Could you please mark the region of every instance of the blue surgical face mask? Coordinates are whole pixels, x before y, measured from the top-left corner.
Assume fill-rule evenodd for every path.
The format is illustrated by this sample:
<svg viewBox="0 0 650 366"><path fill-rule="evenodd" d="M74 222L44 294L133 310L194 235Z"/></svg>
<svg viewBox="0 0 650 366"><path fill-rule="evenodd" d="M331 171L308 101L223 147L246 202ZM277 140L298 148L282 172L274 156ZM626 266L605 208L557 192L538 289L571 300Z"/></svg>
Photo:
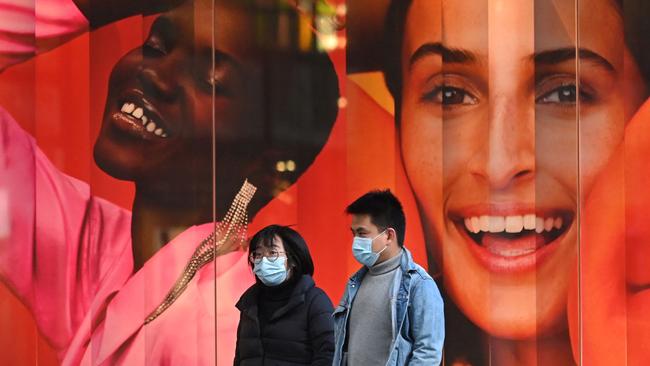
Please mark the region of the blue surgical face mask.
<svg viewBox="0 0 650 366"><path fill-rule="evenodd" d="M386 232L385 230L373 238L366 238L355 236L353 240L352 249L353 255L358 262L368 267L372 267L376 263L379 258L381 253L387 248L387 246L377 253L373 252L372 247L372 242L378 237Z"/></svg>
<svg viewBox="0 0 650 366"><path fill-rule="evenodd" d="M281 284L287 279L287 272L285 265L287 258L280 255L275 261L271 261L264 256L259 263L255 263L253 272L261 282L267 286L276 286Z"/></svg>

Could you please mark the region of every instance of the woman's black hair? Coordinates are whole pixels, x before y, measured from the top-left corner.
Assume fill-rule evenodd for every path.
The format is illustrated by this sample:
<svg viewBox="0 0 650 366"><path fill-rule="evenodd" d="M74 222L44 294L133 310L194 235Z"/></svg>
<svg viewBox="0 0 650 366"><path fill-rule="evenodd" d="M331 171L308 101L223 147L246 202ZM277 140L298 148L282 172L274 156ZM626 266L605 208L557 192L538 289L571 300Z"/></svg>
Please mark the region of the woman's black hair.
<svg viewBox="0 0 650 366"><path fill-rule="evenodd" d="M311 165L327 142L338 115L339 85L335 68L327 52L317 47L315 36L309 46L298 43L299 20L300 14L294 9L277 2L258 2L235 0L227 0L229 4L254 17L258 28L256 32L254 62L255 71L250 73L244 88L251 101L245 110L247 123L242 125L226 134L219 135L216 144L216 172L224 172L215 188L218 202L217 212L225 212L226 206L239 188L244 178L259 188L249 208L254 213L295 182ZM284 33L277 19L286 19L289 25ZM285 33L285 37L277 36ZM278 164L285 168L278 168Z"/></svg>
<svg viewBox="0 0 650 366"><path fill-rule="evenodd" d="M327 53L315 50L304 52L293 50L265 50L258 58L258 70L262 78L248 88L258 102L251 103L247 112L250 120L258 122L250 129L244 128L216 142L217 171L238 173L224 175L216 186L217 196L225 205L234 195L245 177L259 189L249 209L254 213L296 181L311 165L326 144L337 117L339 93L338 78L333 64ZM290 161L293 165L292 169L277 169L277 162L285 163Z"/></svg>
<svg viewBox="0 0 650 366"><path fill-rule="evenodd" d="M616 0L615 2L622 16L625 35L625 42L632 55L635 60L644 81L646 88L645 92L646 98L650 93L650 22L648 19L650 16L650 1L646 0Z"/></svg>
<svg viewBox="0 0 650 366"><path fill-rule="evenodd" d="M401 56L404 37L406 18L413 0L391 0L385 20L384 31L384 44L382 48L384 50L383 61L383 72L386 85L394 100L395 110L395 121L399 124L401 116L402 69Z"/></svg>
<svg viewBox="0 0 650 366"><path fill-rule="evenodd" d="M255 251L259 247L271 248L273 245L273 239L277 236L281 239L288 259L288 264L292 271L293 278L297 279L304 275L308 275L313 276L314 271L314 267L312 258L306 242L302 236L296 231L287 226L275 225L269 225L256 233L250 241L249 250L249 255ZM253 268L254 264L249 260L249 265Z"/></svg>

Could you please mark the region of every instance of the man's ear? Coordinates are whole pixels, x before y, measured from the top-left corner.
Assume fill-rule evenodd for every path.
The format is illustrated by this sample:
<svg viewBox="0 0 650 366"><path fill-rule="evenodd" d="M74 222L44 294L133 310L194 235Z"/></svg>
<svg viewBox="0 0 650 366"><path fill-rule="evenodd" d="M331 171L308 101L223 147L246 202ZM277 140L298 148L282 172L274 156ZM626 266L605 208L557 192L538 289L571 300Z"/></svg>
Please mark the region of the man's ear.
<svg viewBox="0 0 650 366"><path fill-rule="evenodd" d="M392 228L388 228L387 230L388 236L388 240L395 242L399 247L399 243L397 241L397 236L396 231Z"/></svg>

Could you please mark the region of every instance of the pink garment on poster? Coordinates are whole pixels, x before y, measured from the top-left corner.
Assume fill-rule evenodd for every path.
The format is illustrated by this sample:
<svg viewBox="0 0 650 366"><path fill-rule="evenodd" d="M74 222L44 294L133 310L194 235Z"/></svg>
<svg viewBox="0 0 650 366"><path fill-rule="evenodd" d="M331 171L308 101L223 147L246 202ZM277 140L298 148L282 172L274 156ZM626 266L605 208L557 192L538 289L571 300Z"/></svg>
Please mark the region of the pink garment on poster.
<svg viewBox="0 0 650 366"><path fill-rule="evenodd" d="M131 213L101 198L92 196L89 185L59 172L37 147L32 137L19 127L7 112L0 108L0 188L8 202L0 203L8 208L8 233L0 238L0 276L32 312L42 333L58 352L63 365L98 365L102 364L153 365L177 364L208 365L232 363L239 314L234 304L244 291L254 283L244 252L235 252L221 257L200 270L180 298L158 318L144 327L145 317L160 304L181 273L198 244L213 231L214 223L191 227L167 244L136 273L132 275L133 267L130 234ZM219 333L216 343L215 326Z"/></svg>
<svg viewBox="0 0 650 366"><path fill-rule="evenodd" d="M0 0L0 71L13 64L18 63L54 47L80 34L88 28L88 22L72 1L68 0Z"/></svg>

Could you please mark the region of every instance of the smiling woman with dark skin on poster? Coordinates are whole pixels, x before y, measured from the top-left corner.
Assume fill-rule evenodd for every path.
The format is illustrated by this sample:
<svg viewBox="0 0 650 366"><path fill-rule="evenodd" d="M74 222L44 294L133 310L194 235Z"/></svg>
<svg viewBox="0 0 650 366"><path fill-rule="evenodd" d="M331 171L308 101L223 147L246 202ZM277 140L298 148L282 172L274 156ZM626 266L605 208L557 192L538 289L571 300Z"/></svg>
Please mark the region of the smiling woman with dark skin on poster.
<svg viewBox="0 0 650 366"><path fill-rule="evenodd" d="M9 191L10 236L0 236L0 272L3 279L32 312L40 330L55 349L64 364L211 364L232 361L237 318L229 316L239 295L252 281L243 252L236 246L219 246L217 261L199 268L183 291L162 313L155 313L167 301L166 294L188 270L193 251L214 231L213 197L216 205L216 218L222 218L245 178L258 189L248 208L250 217L299 178L323 147L338 113L338 80L328 55L311 47L304 48L269 37L259 40L253 20L265 19L272 35L273 17L282 15L295 16L295 9L255 9L235 0L219 1L200 0L185 3L160 15L154 22L144 44L124 56L113 68L102 126L93 151L96 163L110 175L136 183L136 194L132 214L91 194L89 185L60 173L37 148L34 141L5 111L0 109L0 189ZM134 12L115 13L82 8L94 26L110 22ZM294 160L296 170L282 174L276 170L276 161ZM214 289L219 288L219 297L215 300Z"/></svg>
<svg viewBox="0 0 650 366"><path fill-rule="evenodd" d="M132 230L135 266L139 267L165 243L151 236L158 229L178 232L193 224L211 221L213 193L216 198L217 217L224 214L228 203L246 177L259 188L250 210L255 213L301 174L311 163L327 138L336 114L337 87L332 67L326 55L315 52L299 54L294 50L273 49L277 45L263 44L256 37L254 18L228 0L216 3L214 30L211 24L212 12L197 8L209 3L186 3L178 9L156 19L143 46L130 52L116 64L111 75L103 123L94 151L95 160L102 169L116 178L134 181L136 185ZM294 160L299 170L292 173L276 171L276 161ZM216 161L212 159L213 138L216 145ZM216 185L212 182L213 164L216 171ZM214 55L211 48L213 30L215 47ZM300 73L307 73L306 80L301 79ZM212 56L216 65L212 70Z"/></svg>

